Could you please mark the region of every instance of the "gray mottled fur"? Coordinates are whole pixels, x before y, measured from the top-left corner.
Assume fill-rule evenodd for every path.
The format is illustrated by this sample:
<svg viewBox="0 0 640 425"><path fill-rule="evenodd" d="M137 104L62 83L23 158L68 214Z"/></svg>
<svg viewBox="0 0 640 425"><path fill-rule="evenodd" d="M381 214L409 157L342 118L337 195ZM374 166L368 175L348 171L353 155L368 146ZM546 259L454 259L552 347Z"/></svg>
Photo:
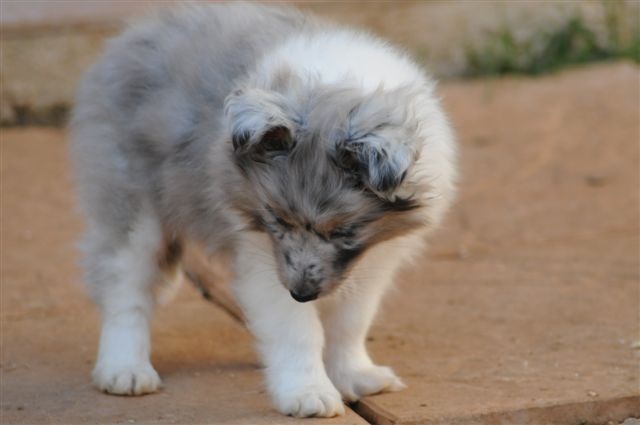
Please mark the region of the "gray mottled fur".
<svg viewBox="0 0 640 425"><path fill-rule="evenodd" d="M413 140L418 124L412 120L410 88L366 94L348 86L326 85L303 80L285 71L266 79L251 73L263 53L293 33L317 31L324 26L291 10L254 5L216 6L164 13L114 38L99 63L91 69L79 91L72 126L72 149L81 203L90 221L85 243L87 276L92 288L108 282L100 260L123 244L140 213L150 211L159 218L166 240L198 239L212 249L232 244L235 233L243 229L258 228L271 234L281 277L288 289L312 285L327 291L336 284L352 261L369 246L423 223L416 213L428 184L411 176L411 165L418 153ZM275 127L290 144L283 152L264 152L263 139Z"/></svg>

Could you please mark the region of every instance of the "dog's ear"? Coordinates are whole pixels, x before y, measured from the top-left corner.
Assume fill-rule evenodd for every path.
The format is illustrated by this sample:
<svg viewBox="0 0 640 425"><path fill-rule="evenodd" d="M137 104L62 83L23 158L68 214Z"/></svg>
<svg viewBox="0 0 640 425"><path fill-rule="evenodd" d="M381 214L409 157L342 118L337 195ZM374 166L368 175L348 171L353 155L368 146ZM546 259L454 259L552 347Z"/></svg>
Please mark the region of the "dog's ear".
<svg viewBox="0 0 640 425"><path fill-rule="evenodd" d="M339 143L336 150L336 155L339 166L348 171L363 185L377 194L389 194L399 187L404 180L410 167L415 160L415 154L408 146L401 143L393 143L393 141L386 141L374 135L356 140L347 140Z"/></svg>
<svg viewBox="0 0 640 425"><path fill-rule="evenodd" d="M225 111L234 151L238 156L247 154L257 159L285 155L295 146L291 131L292 125L285 112L285 105L283 99L274 93L257 89L246 90L240 89L229 95L225 101Z"/></svg>
<svg viewBox="0 0 640 425"><path fill-rule="evenodd" d="M356 177L360 184L386 199L401 185L418 155L420 139L417 135L417 125L407 104L398 103L398 99L403 99L402 92L382 93L378 92L355 107L349 115L348 128L344 133L342 140L338 140L335 145L335 155L338 165Z"/></svg>

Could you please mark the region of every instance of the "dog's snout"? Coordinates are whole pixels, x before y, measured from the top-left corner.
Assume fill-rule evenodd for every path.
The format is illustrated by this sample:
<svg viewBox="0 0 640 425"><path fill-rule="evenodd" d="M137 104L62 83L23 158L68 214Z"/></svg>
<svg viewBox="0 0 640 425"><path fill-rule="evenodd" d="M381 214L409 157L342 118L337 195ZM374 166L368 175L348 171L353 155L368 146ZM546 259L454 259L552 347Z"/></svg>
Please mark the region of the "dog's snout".
<svg viewBox="0 0 640 425"><path fill-rule="evenodd" d="M290 291L292 297L299 302L305 302L317 299L321 291L320 284L320 279L317 275L319 267L315 265L310 265L305 267L299 282Z"/></svg>
<svg viewBox="0 0 640 425"><path fill-rule="evenodd" d="M305 281L308 281L313 285L317 284L318 278L318 274L322 271L319 267L314 264L304 267L302 279Z"/></svg>
<svg viewBox="0 0 640 425"><path fill-rule="evenodd" d="M302 303L310 301L317 299L320 292L318 288L308 287L298 289L294 289L290 290L290 294L295 300Z"/></svg>

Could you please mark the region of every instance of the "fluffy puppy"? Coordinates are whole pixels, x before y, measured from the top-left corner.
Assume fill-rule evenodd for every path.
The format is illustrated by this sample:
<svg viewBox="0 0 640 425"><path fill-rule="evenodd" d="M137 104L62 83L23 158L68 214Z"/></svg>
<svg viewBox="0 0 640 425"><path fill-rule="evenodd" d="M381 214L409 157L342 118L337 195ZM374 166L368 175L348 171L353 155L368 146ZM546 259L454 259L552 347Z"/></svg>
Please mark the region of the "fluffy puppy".
<svg viewBox="0 0 640 425"><path fill-rule="evenodd" d="M434 83L403 53L377 38L303 16L295 10L250 4L215 4L165 12L135 25L111 42L99 62L92 68L79 89L72 122L72 149L80 201L88 220L83 244L86 281L102 315L102 334L93 379L98 388L113 394L142 394L158 390L160 379L150 362L149 322L162 285L180 279L180 246L187 240L196 240L212 251L222 248L233 251L235 275L233 287L264 361L267 387L278 411L295 416L333 416L344 412L343 403L369 394L402 389L403 384L390 368L374 365L365 348L365 336L381 299L399 266L420 251L426 233L438 225L454 193L455 149L451 131L434 92Z"/></svg>

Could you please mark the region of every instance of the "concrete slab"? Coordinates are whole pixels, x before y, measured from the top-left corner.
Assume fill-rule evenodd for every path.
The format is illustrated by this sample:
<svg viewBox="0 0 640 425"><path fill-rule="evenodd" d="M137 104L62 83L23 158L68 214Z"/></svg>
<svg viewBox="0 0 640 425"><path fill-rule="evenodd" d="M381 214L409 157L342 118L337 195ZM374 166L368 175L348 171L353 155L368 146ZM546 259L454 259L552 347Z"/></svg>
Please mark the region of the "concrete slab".
<svg viewBox="0 0 640 425"><path fill-rule="evenodd" d="M398 289L390 296L369 343L377 360L394 366L410 387L407 391L367 398L355 410L374 423L475 424L554 424L603 423L640 415L639 284L639 123L640 81L637 67L620 64L578 70L538 79L515 79L444 85L441 93L460 135L463 174L460 199L444 229L433 241L429 257L398 277Z"/></svg>
<svg viewBox="0 0 640 425"><path fill-rule="evenodd" d="M394 366L410 386L405 392L369 397L353 407L371 423L480 424L570 424L621 421L631 415L640 416L640 335L639 238L638 145L640 124L637 118L640 81L637 67L618 63L536 79L489 80L443 85L442 94L460 134L463 175L460 198L444 230L432 241L433 248L415 267L398 276L398 287L391 295L371 336L370 347L380 361ZM211 291L227 302L223 287Z"/></svg>
<svg viewBox="0 0 640 425"><path fill-rule="evenodd" d="M60 130L1 130L1 149L2 213L1 380L0 422L4 424L104 424L108 423L179 424L294 424L302 421L282 416L272 409L264 390L250 334L223 311L205 303L193 288L185 288L170 307L159 310L153 329L154 354L153 362L164 380L165 388L158 394L134 398L107 396L94 389L89 381L98 335L98 317L83 292L73 243L80 229L78 217L74 214L64 136ZM361 424L366 422L349 410L347 416L330 420L314 420L314 423Z"/></svg>
<svg viewBox="0 0 640 425"><path fill-rule="evenodd" d="M460 199L445 227L432 241L432 250L412 269L401 274L371 335L370 344L375 360L394 366L410 387L403 392L369 397L353 407L369 422L384 424L600 424L640 415L640 311L639 177L639 68L620 63L567 72L539 79L492 80L443 84L442 93L460 137L464 175ZM171 308L161 310L154 330L155 362L167 385L161 394L134 399L105 396L91 389L88 378L97 338L97 317L81 292L72 242L80 227L73 212L62 132L51 130L8 130L2 129L2 319L2 423L266 423L293 422L273 412L262 389L249 335L226 313L199 300L195 292L186 287ZM351 415L330 423L357 423L361 418Z"/></svg>

